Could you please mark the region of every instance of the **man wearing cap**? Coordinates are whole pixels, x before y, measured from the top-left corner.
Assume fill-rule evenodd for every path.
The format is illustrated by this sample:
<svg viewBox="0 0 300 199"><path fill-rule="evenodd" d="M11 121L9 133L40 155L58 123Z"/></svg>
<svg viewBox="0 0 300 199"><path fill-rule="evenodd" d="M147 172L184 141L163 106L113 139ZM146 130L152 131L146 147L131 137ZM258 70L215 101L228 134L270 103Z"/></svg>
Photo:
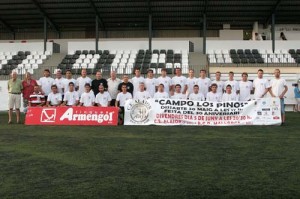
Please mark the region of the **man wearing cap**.
<svg viewBox="0 0 300 199"><path fill-rule="evenodd" d="M15 108L16 112L16 117L17 123L20 123L20 115L21 97L21 93L23 88L22 83L23 82L19 79L17 79L17 73L12 71L11 78L8 82L9 101L8 103L9 109L8 114L9 118L8 120L8 124L11 124L12 122L12 116L13 108Z"/></svg>

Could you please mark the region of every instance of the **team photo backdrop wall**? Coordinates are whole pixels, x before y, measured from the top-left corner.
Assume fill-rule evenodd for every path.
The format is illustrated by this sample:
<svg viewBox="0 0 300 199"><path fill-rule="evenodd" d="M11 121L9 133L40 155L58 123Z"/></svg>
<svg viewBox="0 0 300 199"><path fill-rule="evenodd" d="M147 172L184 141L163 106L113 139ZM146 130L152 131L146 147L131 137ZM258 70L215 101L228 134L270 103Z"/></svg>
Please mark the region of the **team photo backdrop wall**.
<svg viewBox="0 0 300 199"><path fill-rule="evenodd" d="M280 125L281 121L280 102L279 98L264 98L256 100L244 102L233 101L229 102L192 101L188 100L162 99L151 99L139 101L140 100L128 100L125 105L125 125L171 125L216 126L226 126L249 125Z"/></svg>

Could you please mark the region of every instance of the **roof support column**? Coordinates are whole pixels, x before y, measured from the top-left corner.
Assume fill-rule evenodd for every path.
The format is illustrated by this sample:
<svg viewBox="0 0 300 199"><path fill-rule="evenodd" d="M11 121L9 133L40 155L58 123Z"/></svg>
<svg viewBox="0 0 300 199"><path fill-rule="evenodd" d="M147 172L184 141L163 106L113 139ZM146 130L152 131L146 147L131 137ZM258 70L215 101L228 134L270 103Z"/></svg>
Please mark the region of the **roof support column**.
<svg viewBox="0 0 300 199"><path fill-rule="evenodd" d="M95 48L97 54L98 49L99 35L99 19L97 15L96 14L95 20L95 24L96 22L95 27L96 27L95 30Z"/></svg>
<svg viewBox="0 0 300 199"><path fill-rule="evenodd" d="M149 39L149 50L151 53L152 49L152 15L153 14L149 13L149 20L148 18L149 22L148 21L149 25L149 29L148 31Z"/></svg>
<svg viewBox="0 0 300 199"><path fill-rule="evenodd" d="M271 29L272 43L272 50L274 54L275 50L275 13L273 13L272 16L272 22Z"/></svg>
<svg viewBox="0 0 300 199"><path fill-rule="evenodd" d="M44 54L47 49L47 35L48 37L47 32L47 19L48 18L44 17Z"/></svg>
<svg viewBox="0 0 300 199"><path fill-rule="evenodd" d="M202 29L203 33L203 54L206 54L206 13L204 13L203 16L203 31Z"/></svg>

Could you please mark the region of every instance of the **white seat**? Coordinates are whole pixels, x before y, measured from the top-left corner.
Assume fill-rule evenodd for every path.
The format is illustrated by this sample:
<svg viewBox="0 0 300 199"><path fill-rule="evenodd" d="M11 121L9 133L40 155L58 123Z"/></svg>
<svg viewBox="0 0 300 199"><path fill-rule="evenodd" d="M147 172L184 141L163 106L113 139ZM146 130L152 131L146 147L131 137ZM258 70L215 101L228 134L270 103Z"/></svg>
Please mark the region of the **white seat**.
<svg viewBox="0 0 300 199"><path fill-rule="evenodd" d="M6 59L6 56L4 55L0 55L0 60L2 60Z"/></svg>
<svg viewBox="0 0 300 199"><path fill-rule="evenodd" d="M5 52L4 53L5 56L11 55L11 52L7 52L9 51Z"/></svg>
<svg viewBox="0 0 300 199"><path fill-rule="evenodd" d="M138 56L135 54L130 54L130 58L136 58Z"/></svg>
<svg viewBox="0 0 300 199"><path fill-rule="evenodd" d="M152 58L151 61L151 63L157 63L158 61L158 59L156 58Z"/></svg>
<svg viewBox="0 0 300 199"><path fill-rule="evenodd" d="M38 51L37 54L39 55L43 55L45 53L42 51Z"/></svg>
<svg viewBox="0 0 300 199"><path fill-rule="evenodd" d="M216 49L215 52L215 54L219 55L217 54L222 54L222 50L220 49Z"/></svg>
<svg viewBox="0 0 300 199"><path fill-rule="evenodd" d="M23 68L25 66L22 64L18 64L17 66L18 70L19 68Z"/></svg>
<svg viewBox="0 0 300 199"><path fill-rule="evenodd" d="M157 59L159 56L158 54L153 54L152 57L152 59L155 58Z"/></svg>
<svg viewBox="0 0 300 199"><path fill-rule="evenodd" d="M125 49L124 54L130 54L132 52L130 50L126 50Z"/></svg>
<svg viewBox="0 0 300 199"><path fill-rule="evenodd" d="M34 55L33 58L36 59L40 59L40 55Z"/></svg>
<svg viewBox="0 0 300 199"><path fill-rule="evenodd" d="M22 59L22 64L28 64L29 62L29 60L28 59L24 59L23 61Z"/></svg>
<svg viewBox="0 0 300 199"><path fill-rule="evenodd" d="M182 71L183 74L188 74L189 73L189 69L187 68L183 68Z"/></svg>
<svg viewBox="0 0 300 199"><path fill-rule="evenodd" d="M181 64L179 63L175 63L174 66L174 68L181 68Z"/></svg>
<svg viewBox="0 0 300 199"><path fill-rule="evenodd" d="M31 64L35 64L36 62L36 60L34 59L30 59L29 62Z"/></svg>
<svg viewBox="0 0 300 199"><path fill-rule="evenodd" d="M184 68L188 69L189 67L189 65L187 64L182 64L182 69L186 69Z"/></svg>
<svg viewBox="0 0 300 199"><path fill-rule="evenodd" d="M89 58L85 58L87 59L84 59L83 63L89 64L91 61Z"/></svg>
<svg viewBox="0 0 300 199"><path fill-rule="evenodd" d="M88 54L87 53L86 58L91 59L93 58L93 55L92 54Z"/></svg>
<svg viewBox="0 0 300 199"><path fill-rule="evenodd" d="M135 59L133 58L129 58L128 61L128 63L135 63Z"/></svg>
<svg viewBox="0 0 300 199"><path fill-rule="evenodd" d="M111 49L110 54L117 54L117 50L112 50Z"/></svg>
<svg viewBox="0 0 300 199"><path fill-rule="evenodd" d="M135 50L131 50L131 54L137 54L138 52L138 51L134 49Z"/></svg>
<svg viewBox="0 0 300 199"><path fill-rule="evenodd" d="M93 63L89 63L88 66L88 68L93 69L95 68L95 64Z"/></svg>
<svg viewBox="0 0 300 199"><path fill-rule="evenodd" d="M166 63L166 68L173 68L173 64L171 63Z"/></svg>
<svg viewBox="0 0 300 199"><path fill-rule="evenodd" d="M229 55L229 50L227 49L223 49L222 52L222 54Z"/></svg>
<svg viewBox="0 0 300 199"><path fill-rule="evenodd" d="M75 63L74 65L73 63L73 68L75 69L80 68L80 64L79 63Z"/></svg>
<svg viewBox="0 0 300 199"><path fill-rule="evenodd" d="M218 59L219 58L223 58L223 55L221 54L216 54L216 58Z"/></svg>
<svg viewBox="0 0 300 199"><path fill-rule="evenodd" d="M100 55L98 54L94 54L94 58L99 59L100 57Z"/></svg>
<svg viewBox="0 0 300 199"><path fill-rule="evenodd" d="M282 49L281 52L283 54L289 54L287 49Z"/></svg>
<svg viewBox="0 0 300 199"><path fill-rule="evenodd" d="M270 49L269 48L266 52L268 53L266 54L273 54L273 51Z"/></svg>
<svg viewBox="0 0 300 199"><path fill-rule="evenodd" d="M259 49L259 53L263 55L264 54L266 54L266 50L264 49Z"/></svg>
<svg viewBox="0 0 300 199"><path fill-rule="evenodd" d="M267 63L273 63L273 62L272 58L267 58Z"/></svg>
<svg viewBox="0 0 300 199"><path fill-rule="evenodd" d="M36 64L32 64L32 69L38 69L38 64L34 63Z"/></svg>
<svg viewBox="0 0 300 199"><path fill-rule="evenodd" d="M230 57L226 57L228 58L225 58L225 63L232 63L232 61Z"/></svg>
<svg viewBox="0 0 300 199"><path fill-rule="evenodd" d="M277 58L273 58L273 63L280 63L280 60Z"/></svg>
<svg viewBox="0 0 300 199"><path fill-rule="evenodd" d="M124 63L120 63L119 65L119 69L120 68L124 69L126 66L126 64Z"/></svg>
<svg viewBox="0 0 300 199"><path fill-rule="evenodd" d="M159 57L159 59L165 59L166 58L166 54L160 54Z"/></svg>
<svg viewBox="0 0 300 199"><path fill-rule="evenodd" d="M81 59L85 59L86 57L86 55L82 54L78 57Z"/></svg>
<svg viewBox="0 0 300 199"><path fill-rule="evenodd" d="M35 51L31 51L31 55L36 55L38 53Z"/></svg>
<svg viewBox="0 0 300 199"><path fill-rule="evenodd" d="M41 59L39 59L35 61L37 62L35 63L39 64L43 64L43 60Z"/></svg>
<svg viewBox="0 0 300 199"><path fill-rule="evenodd" d="M114 71L118 66L118 63L112 63L111 65Z"/></svg>
<svg viewBox="0 0 300 199"><path fill-rule="evenodd" d="M47 56L52 55L52 52L47 50L45 52L46 57ZM43 52L43 54L44 54L44 53Z"/></svg>
<svg viewBox="0 0 300 199"><path fill-rule="evenodd" d="M181 54L181 50L180 49L176 49L174 52L174 54Z"/></svg>
<svg viewBox="0 0 300 199"><path fill-rule="evenodd" d="M182 54L182 58L188 58L188 54Z"/></svg>
<svg viewBox="0 0 300 199"><path fill-rule="evenodd" d="M124 54L124 50L116 50L118 51L114 54ZM110 53L113 54L115 53Z"/></svg>
<svg viewBox="0 0 300 199"><path fill-rule="evenodd" d="M158 62L161 63L165 63L165 59L161 59L161 57Z"/></svg>
<svg viewBox="0 0 300 199"><path fill-rule="evenodd" d="M29 59L33 59L33 55L27 55L26 58Z"/></svg>
<svg viewBox="0 0 300 199"><path fill-rule="evenodd" d="M91 58L91 63L95 64L99 61L97 59L93 58L92 60Z"/></svg>
<svg viewBox="0 0 300 199"><path fill-rule="evenodd" d="M224 58L217 58L217 63L224 63Z"/></svg>
<svg viewBox="0 0 300 199"><path fill-rule="evenodd" d="M83 63L79 66L81 66L81 68L87 68L87 63Z"/></svg>
<svg viewBox="0 0 300 199"><path fill-rule="evenodd" d="M120 59L122 58L122 54L118 54L114 57Z"/></svg>
<svg viewBox="0 0 300 199"><path fill-rule="evenodd" d="M212 58L208 60L211 62L209 63L217 63L216 58Z"/></svg>
<svg viewBox="0 0 300 199"><path fill-rule="evenodd" d="M12 59L12 55L7 55L6 58L8 60Z"/></svg>
<svg viewBox="0 0 300 199"><path fill-rule="evenodd" d="M84 61L80 58L78 59L76 59L76 63L80 64Z"/></svg>
<svg viewBox="0 0 300 199"><path fill-rule="evenodd" d="M40 58L41 59L45 60L46 58L47 60L47 56L45 55L41 55Z"/></svg>
<svg viewBox="0 0 300 199"><path fill-rule="evenodd" d="M124 58L128 59L129 58L129 54L124 54L123 53L122 58Z"/></svg>
<svg viewBox="0 0 300 199"><path fill-rule="evenodd" d="M121 61L121 63L127 63L127 59L126 58L122 58Z"/></svg>
<svg viewBox="0 0 300 199"><path fill-rule="evenodd" d="M30 69L31 68L31 64L27 63L29 64L25 64L24 67L26 69Z"/></svg>

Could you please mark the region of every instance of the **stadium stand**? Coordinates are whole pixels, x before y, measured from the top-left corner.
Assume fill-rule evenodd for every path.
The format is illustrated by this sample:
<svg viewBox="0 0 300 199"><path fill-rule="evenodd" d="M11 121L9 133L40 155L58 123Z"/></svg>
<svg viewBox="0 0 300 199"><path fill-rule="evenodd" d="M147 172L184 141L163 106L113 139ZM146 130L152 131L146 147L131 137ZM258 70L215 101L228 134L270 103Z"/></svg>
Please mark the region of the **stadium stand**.
<svg viewBox="0 0 300 199"><path fill-rule="evenodd" d="M168 73L171 74L174 68L182 68L183 73L186 74L188 73L189 63L187 50L155 49L152 51L141 49L137 50L133 49L134 50L98 50L97 52L94 50L83 50L69 51L68 53L61 62L58 66L54 73L59 69L64 73L68 69L72 70L72 74L80 74L80 69L85 68L87 69L88 74L93 74L99 70L105 75L109 74L111 70L117 71L117 74L132 74L134 68L141 68L142 74L146 74L149 69L153 70L155 74L160 73L162 68L167 68Z"/></svg>

